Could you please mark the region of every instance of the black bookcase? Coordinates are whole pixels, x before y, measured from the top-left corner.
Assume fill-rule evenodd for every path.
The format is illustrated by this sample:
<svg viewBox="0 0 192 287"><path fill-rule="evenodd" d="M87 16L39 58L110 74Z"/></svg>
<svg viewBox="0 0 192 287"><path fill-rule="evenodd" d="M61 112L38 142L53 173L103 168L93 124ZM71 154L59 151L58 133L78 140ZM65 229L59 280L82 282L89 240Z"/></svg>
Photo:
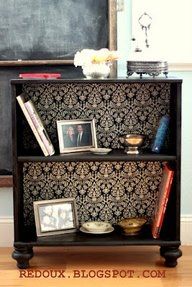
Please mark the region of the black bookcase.
<svg viewBox="0 0 192 287"><path fill-rule="evenodd" d="M157 78L135 79L124 79L88 80L83 79L33 80L12 80L13 136L14 221L14 229L15 233L13 258L17 260L18 268L27 268L32 257L34 246L97 246L156 245L160 247L160 253L165 259L165 266L176 267L177 259L181 256L180 245L180 210L181 122L181 88L182 80L178 79ZM81 233L81 232L37 238L34 219L33 201L46 199L55 199L75 196L77 205L77 210L80 223L89 220L108 220L116 227L114 232L99 236ZM64 154L60 155L55 121L63 119L92 119L95 118L98 147L112 147L112 152L104 156L94 155L89 152ZM22 93L33 101L46 127L47 131L56 150L55 156L44 157L16 100L16 96ZM166 161L175 170L174 178L163 225L159 239L152 239L150 226L158 194L158 187L161 179L163 165ZM148 218L148 223L140 235L129 237L122 234L118 229L116 225L120 219L128 217L144 217ZM127 133L137 133L144 134L146 138L139 155L128 155L124 152L124 148L119 140L120 136ZM170 115L169 131L161 153L155 154L151 152L151 145L154 139L160 119L165 113Z"/></svg>

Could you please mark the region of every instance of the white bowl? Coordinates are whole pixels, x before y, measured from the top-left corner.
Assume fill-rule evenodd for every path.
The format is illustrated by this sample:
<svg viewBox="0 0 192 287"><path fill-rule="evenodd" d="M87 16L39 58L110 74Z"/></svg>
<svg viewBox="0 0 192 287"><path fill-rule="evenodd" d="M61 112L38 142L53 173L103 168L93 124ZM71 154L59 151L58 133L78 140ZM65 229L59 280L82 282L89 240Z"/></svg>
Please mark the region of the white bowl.
<svg viewBox="0 0 192 287"><path fill-rule="evenodd" d="M90 64L83 66L82 67L83 73L86 77L88 79L104 79L108 77L110 73L110 64L108 63L100 63L96 64Z"/></svg>
<svg viewBox="0 0 192 287"><path fill-rule="evenodd" d="M110 223L106 222L98 221L88 221L90 222L86 222L82 224L82 227L86 230L90 232L104 232L111 228L112 227Z"/></svg>
<svg viewBox="0 0 192 287"><path fill-rule="evenodd" d="M108 154L112 149L108 148L91 148L90 151L95 154L102 155Z"/></svg>

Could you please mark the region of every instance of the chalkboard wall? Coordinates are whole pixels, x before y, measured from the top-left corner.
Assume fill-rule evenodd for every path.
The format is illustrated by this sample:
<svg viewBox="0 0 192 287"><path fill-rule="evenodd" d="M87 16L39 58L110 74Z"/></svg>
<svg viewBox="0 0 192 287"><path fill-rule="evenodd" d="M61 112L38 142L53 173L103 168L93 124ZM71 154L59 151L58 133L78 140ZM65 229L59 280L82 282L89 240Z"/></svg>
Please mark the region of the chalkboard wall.
<svg viewBox="0 0 192 287"><path fill-rule="evenodd" d="M60 72L63 78L72 78L83 77L81 69L75 68L72 62L75 52L84 48L90 48L97 49L105 47L112 49L116 49L116 0L7 0L5 1L0 1L0 124L0 174L9 174L12 170L12 147L11 131L12 127L11 120L11 106L10 79L17 78L20 73L31 72Z"/></svg>
<svg viewBox="0 0 192 287"><path fill-rule="evenodd" d="M108 0L21 0L8 0L4 1L0 1L0 60L16 60L20 59L25 60L48 59L67 59L72 58L77 50L85 48L93 48L97 49L108 46Z"/></svg>

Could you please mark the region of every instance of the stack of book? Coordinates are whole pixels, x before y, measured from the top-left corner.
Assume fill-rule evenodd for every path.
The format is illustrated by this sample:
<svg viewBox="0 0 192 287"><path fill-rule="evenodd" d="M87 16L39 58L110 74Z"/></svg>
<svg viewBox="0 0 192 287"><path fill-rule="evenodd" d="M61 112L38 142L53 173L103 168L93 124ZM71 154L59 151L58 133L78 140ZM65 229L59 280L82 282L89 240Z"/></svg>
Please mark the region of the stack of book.
<svg viewBox="0 0 192 287"><path fill-rule="evenodd" d="M16 97L19 104L27 121L28 121L29 125L35 136L45 156L50 156L54 154L55 152L54 148L49 137L42 121L32 101L31 100L25 101L25 98L23 94L20 95Z"/></svg>

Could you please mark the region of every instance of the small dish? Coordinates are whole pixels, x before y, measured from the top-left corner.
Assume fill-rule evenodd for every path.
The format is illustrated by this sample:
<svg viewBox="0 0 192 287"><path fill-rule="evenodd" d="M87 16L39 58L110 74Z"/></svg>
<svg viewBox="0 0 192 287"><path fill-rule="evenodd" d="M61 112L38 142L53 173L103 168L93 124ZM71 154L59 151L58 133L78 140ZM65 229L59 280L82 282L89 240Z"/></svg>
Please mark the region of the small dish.
<svg viewBox="0 0 192 287"><path fill-rule="evenodd" d="M82 226L81 225L80 230L81 232L89 234L99 234L97 235L101 234L105 234L110 233L114 231L114 227L111 226L111 227L104 231L94 231L92 232L87 230Z"/></svg>
<svg viewBox="0 0 192 287"><path fill-rule="evenodd" d="M84 223L83 222L82 226L84 229L90 232L104 232L112 227L110 223L101 221L89 221Z"/></svg>
<svg viewBox="0 0 192 287"><path fill-rule="evenodd" d="M137 235L141 230L143 226L147 221L145 218L126 218L128 219L124 219L117 224L123 229L124 236L125 235Z"/></svg>
<svg viewBox="0 0 192 287"><path fill-rule="evenodd" d="M112 149L108 148L91 148L90 151L95 154L100 155L105 155L109 153L109 151L110 153Z"/></svg>

